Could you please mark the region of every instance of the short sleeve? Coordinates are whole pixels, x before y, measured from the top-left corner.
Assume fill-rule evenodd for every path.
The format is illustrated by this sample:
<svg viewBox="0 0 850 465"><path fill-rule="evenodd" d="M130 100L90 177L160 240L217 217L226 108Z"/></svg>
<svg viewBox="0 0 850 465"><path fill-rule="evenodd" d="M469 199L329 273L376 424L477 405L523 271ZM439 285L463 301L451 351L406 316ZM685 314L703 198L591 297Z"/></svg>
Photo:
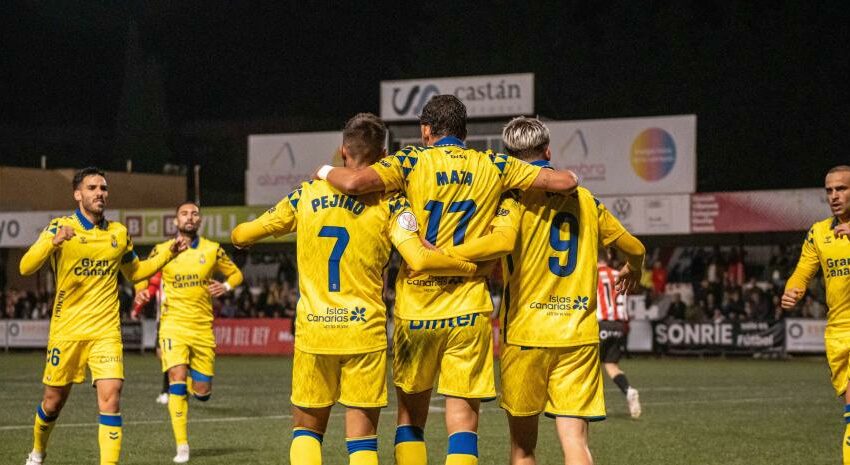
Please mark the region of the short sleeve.
<svg viewBox="0 0 850 465"><path fill-rule="evenodd" d="M407 198L400 194L392 196L389 202L389 223L388 228L392 244L397 247L402 243L411 239L419 239L418 232L419 230L417 218L410 208Z"/></svg>
<svg viewBox="0 0 850 465"><path fill-rule="evenodd" d="M598 199L594 198L597 209L599 223L599 234L602 244L607 247L623 234L627 231L619 221Z"/></svg>
<svg viewBox="0 0 850 465"><path fill-rule="evenodd" d="M542 167L540 167L529 164L517 158L502 154L491 154L490 159L499 171L504 191L515 189L522 190L528 190L536 179Z"/></svg>
<svg viewBox="0 0 850 465"><path fill-rule="evenodd" d="M419 153L415 147L409 146L397 152L393 155L388 156L371 165L383 182L384 183L386 192L403 191L408 176L416 166Z"/></svg>

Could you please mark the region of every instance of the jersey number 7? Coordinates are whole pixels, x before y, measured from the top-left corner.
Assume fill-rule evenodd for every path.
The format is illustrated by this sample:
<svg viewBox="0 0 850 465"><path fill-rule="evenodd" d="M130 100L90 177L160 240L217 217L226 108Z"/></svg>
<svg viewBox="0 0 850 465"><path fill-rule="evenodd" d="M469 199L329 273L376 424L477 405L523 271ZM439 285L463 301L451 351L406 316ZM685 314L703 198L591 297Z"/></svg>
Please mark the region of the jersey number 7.
<svg viewBox="0 0 850 465"><path fill-rule="evenodd" d="M350 237L345 227L331 226L323 226L319 233L319 237L336 238L337 240L332 250L328 260L328 288L330 292L339 292L341 287L340 280L340 262L343 254L349 242Z"/></svg>

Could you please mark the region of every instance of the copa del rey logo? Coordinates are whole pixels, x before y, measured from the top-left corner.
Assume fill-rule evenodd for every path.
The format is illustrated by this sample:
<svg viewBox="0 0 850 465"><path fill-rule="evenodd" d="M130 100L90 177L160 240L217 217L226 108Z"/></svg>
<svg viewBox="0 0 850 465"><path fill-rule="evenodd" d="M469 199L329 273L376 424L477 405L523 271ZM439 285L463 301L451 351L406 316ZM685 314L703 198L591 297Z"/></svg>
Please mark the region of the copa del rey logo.
<svg viewBox="0 0 850 465"><path fill-rule="evenodd" d="M532 114L534 110L534 75L531 73L517 74L410 80L381 82L381 117L389 121L416 120L427 102L435 95L444 94L453 94L465 103L469 117L512 116L519 114Z"/></svg>

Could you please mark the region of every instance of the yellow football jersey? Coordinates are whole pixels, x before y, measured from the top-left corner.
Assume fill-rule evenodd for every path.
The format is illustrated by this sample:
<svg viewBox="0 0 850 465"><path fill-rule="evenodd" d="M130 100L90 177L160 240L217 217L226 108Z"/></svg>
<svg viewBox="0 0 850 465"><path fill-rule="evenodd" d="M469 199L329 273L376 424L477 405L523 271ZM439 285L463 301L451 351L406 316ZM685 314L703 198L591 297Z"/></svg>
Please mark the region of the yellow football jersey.
<svg viewBox="0 0 850 465"><path fill-rule="evenodd" d="M517 239L513 251L502 260L505 286L500 312L503 336L508 344L537 347L567 347L599 342L599 331L596 317L597 291L597 259L600 246L607 246L625 232L624 226L586 189L579 187L575 192L565 195L533 191L506 196L493 223L494 227L513 227L517 232Z"/></svg>
<svg viewBox="0 0 850 465"><path fill-rule="evenodd" d="M371 165L384 182L386 191L403 191L409 200L413 213L426 224L426 239L439 248L462 244L467 237L476 238L486 233L497 208L501 194L512 189L528 190L539 173L540 168L506 155L467 149L461 140L447 136L432 147L408 147ZM426 276L410 277L403 268L398 274L395 313L399 318L427 320L442 319L473 313L493 311L485 277L442 277Z"/></svg>
<svg viewBox="0 0 850 465"><path fill-rule="evenodd" d="M389 259L392 244L398 245L407 240L418 240L415 218L411 224L407 201L403 196L378 193L356 196L342 194L325 181L306 182L257 220L268 234L279 235L297 231L297 260L299 271L299 300L297 306L295 347L304 352L324 354L354 354L380 350L386 347L386 309L382 298L383 270Z"/></svg>
<svg viewBox="0 0 850 465"><path fill-rule="evenodd" d="M100 224L94 225L78 210L72 215L54 219L22 258L20 266L22 274L27 275L36 272L48 259L56 277L56 293L51 319L49 339L57 341L89 340L110 337L121 338L120 327L117 273L120 269L128 279L141 279L153 273L172 257L168 249L155 260L145 261L141 267L125 226L117 222L103 220ZM57 246L51 244L55 235L62 226L71 226L76 235Z"/></svg>
<svg viewBox="0 0 850 465"><path fill-rule="evenodd" d="M809 281L816 273L819 267L824 274L828 312L825 337L846 337L850 332L850 238L837 238L832 231L839 223L837 218L830 218L816 223L811 227L803 244L800 258L794 272L786 284L786 289L797 288L805 290Z"/></svg>
<svg viewBox="0 0 850 465"><path fill-rule="evenodd" d="M212 299L208 289L209 282L217 273L225 276L231 288L238 286L242 281L242 274L218 243L201 237L197 236L185 251L180 254L162 268L162 289L160 335L176 335L193 340L197 343L214 346L215 342L212 329L213 321ZM155 245L149 257L154 257L171 247L169 241ZM147 281L142 281L136 285L137 291L147 287Z"/></svg>

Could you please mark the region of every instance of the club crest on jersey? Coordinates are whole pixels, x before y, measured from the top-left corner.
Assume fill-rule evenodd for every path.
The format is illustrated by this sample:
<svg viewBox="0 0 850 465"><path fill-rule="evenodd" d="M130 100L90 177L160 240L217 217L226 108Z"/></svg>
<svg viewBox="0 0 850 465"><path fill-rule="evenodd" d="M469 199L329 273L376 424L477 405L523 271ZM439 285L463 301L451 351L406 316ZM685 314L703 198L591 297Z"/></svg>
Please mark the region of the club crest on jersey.
<svg viewBox="0 0 850 465"><path fill-rule="evenodd" d="M397 221L400 227L408 231L414 232L418 231L418 226L417 221L415 215L411 212L403 212L398 216Z"/></svg>
<svg viewBox="0 0 850 465"><path fill-rule="evenodd" d="M87 241L86 237L82 236L80 236L80 243L82 244L86 244L87 242Z"/></svg>
<svg viewBox="0 0 850 465"><path fill-rule="evenodd" d="M113 248L117 248L118 244L117 239L115 235L111 235L111 245Z"/></svg>

